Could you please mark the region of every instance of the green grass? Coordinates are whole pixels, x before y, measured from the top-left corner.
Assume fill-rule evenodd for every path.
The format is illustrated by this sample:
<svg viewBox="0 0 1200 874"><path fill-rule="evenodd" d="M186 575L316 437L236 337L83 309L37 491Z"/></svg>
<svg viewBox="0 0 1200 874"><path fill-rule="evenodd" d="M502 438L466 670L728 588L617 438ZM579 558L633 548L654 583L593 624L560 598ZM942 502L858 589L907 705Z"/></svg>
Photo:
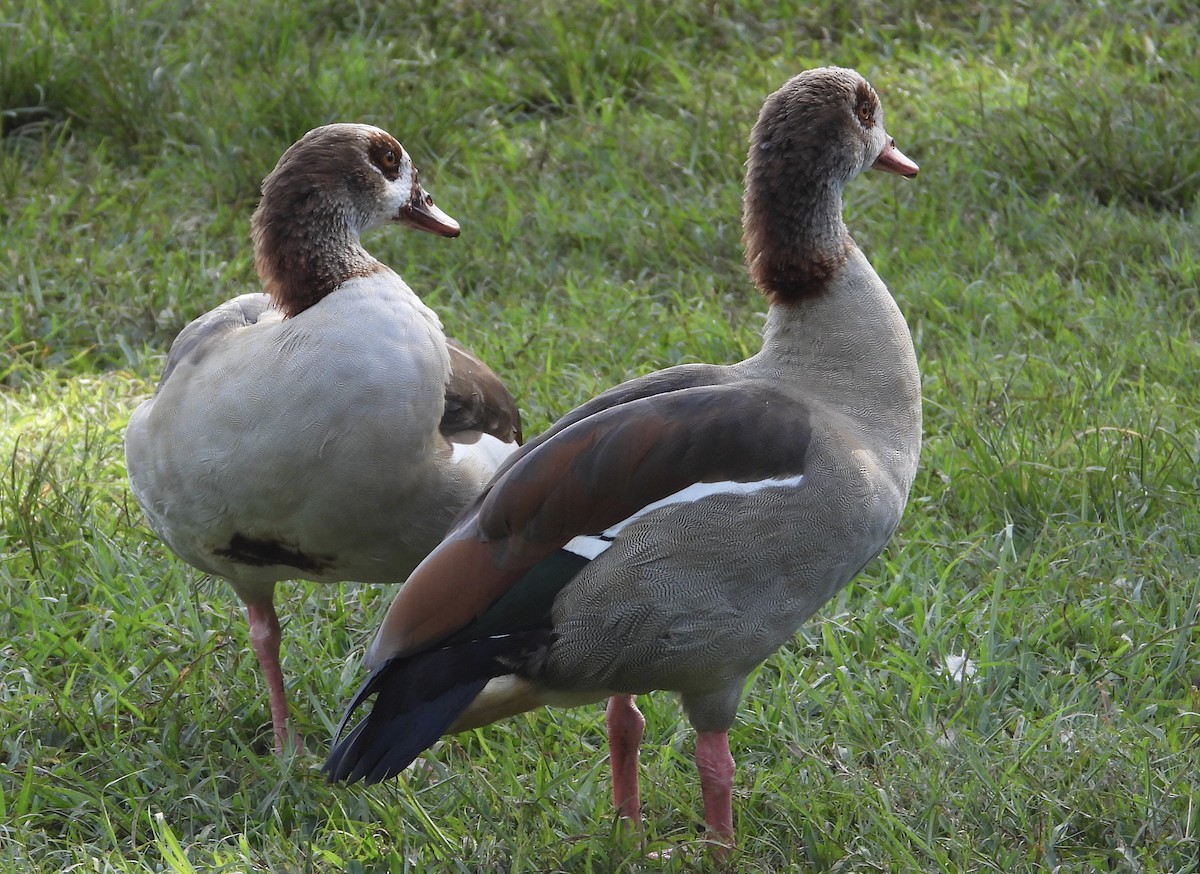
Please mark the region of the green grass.
<svg viewBox="0 0 1200 874"><path fill-rule="evenodd" d="M923 170L913 183L873 174L847 192L849 226L903 306L918 343L927 404L923 466L905 522L887 552L755 676L731 739L737 763L733 870L1200 872L1200 344L1197 337L1200 276L1200 28L1184 0L1013 5L899 2L775 4L438 2L0 2L0 849L0 872L290 872L691 870L702 844L690 733L669 695L645 699L645 846L613 820L600 708L534 713L447 741L402 779L368 789L325 786L317 771L390 587L282 585L286 669L305 752L273 757L266 695L231 591L174 560L144 526L125 484L120 438L130 410L151 389L171 338L192 316L255 285L247 230L260 179L303 131L334 119L376 122L404 141L440 205L464 224L458 241L382 230L367 241L516 389L530 433L617 380L682 361L732 361L756 349L763 310L740 266L740 180L748 130L766 93L803 67L832 62L860 68L881 90L891 134ZM973 676L956 680L943 668L949 656L970 658Z"/></svg>

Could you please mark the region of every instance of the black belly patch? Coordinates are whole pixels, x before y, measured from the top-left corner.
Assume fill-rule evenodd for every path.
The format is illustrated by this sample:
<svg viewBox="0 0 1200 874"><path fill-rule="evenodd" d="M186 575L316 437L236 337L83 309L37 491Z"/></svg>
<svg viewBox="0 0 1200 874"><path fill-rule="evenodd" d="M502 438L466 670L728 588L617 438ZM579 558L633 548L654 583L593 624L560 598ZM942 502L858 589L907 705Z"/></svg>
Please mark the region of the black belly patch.
<svg viewBox="0 0 1200 874"><path fill-rule="evenodd" d="M322 572L329 566L328 560L316 558L278 541L248 537L241 534L236 534L231 538L228 548L215 551L220 556L245 565L259 567L275 565L285 565L309 572Z"/></svg>

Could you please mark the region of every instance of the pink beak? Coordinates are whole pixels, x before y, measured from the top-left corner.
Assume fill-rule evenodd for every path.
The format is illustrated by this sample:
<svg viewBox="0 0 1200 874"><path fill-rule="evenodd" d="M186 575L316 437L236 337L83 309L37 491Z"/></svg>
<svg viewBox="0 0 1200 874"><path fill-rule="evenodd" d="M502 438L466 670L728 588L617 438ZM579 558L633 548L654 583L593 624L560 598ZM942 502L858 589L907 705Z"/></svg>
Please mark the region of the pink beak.
<svg viewBox="0 0 1200 874"><path fill-rule="evenodd" d="M435 205L433 199L416 181L414 176L412 197L409 203L398 212L395 221L413 228L444 237L457 237L461 231L459 223Z"/></svg>
<svg viewBox="0 0 1200 874"><path fill-rule="evenodd" d="M911 178L917 175L919 168L915 163L896 148L894 139L889 138L883 151L872 166L872 169L880 170Z"/></svg>

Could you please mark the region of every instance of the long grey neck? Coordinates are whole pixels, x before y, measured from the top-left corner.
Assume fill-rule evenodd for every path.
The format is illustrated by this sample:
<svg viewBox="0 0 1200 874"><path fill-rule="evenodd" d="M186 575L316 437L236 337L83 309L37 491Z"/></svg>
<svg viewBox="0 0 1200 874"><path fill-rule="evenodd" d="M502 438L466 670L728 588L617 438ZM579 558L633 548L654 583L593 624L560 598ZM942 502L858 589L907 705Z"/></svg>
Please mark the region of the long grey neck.
<svg viewBox="0 0 1200 874"><path fill-rule="evenodd" d="M802 378L806 386L825 395L822 400L866 415L894 416L916 412L919 433L919 375L911 334L896 303L863 254L851 241L846 263L827 283L824 293L789 304L773 303L768 314L762 351L744 363L749 368L785 379Z"/></svg>

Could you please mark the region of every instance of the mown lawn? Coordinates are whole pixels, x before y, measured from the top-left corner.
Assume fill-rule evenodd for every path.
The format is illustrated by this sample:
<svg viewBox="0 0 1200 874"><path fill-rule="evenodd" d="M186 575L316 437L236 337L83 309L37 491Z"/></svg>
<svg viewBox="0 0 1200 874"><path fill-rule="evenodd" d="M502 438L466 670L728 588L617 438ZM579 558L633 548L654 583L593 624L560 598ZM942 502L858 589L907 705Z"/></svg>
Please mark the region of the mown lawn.
<svg viewBox="0 0 1200 874"><path fill-rule="evenodd" d="M1200 54L1196 6L1184 0L1019 4L890 2L708 4L454 0L389 3L77 0L73 3L0 1L0 872L678 871L705 864L691 733L668 694L645 699L645 841L620 829L611 811L601 709L534 713L447 741L402 779L372 788L327 786L317 772L391 587L281 585L285 667L305 750L274 757L265 692L232 591L175 560L144 526L126 485L120 439L130 411L152 388L172 337L190 318L255 284L247 229L259 182L285 147L311 127L337 119L374 122L401 138L439 204L464 225L457 241L385 229L367 240L516 390L530 434L617 380L682 361L732 361L756 349L763 310L740 265L740 182L748 131L765 95L801 68L831 63L857 67L880 89L891 134L923 170L912 182L872 173L847 191L848 224L908 315L923 366L926 427L923 465L906 518L888 551L755 676L730 740L736 757L734 871L1200 871L1200 339Z"/></svg>

